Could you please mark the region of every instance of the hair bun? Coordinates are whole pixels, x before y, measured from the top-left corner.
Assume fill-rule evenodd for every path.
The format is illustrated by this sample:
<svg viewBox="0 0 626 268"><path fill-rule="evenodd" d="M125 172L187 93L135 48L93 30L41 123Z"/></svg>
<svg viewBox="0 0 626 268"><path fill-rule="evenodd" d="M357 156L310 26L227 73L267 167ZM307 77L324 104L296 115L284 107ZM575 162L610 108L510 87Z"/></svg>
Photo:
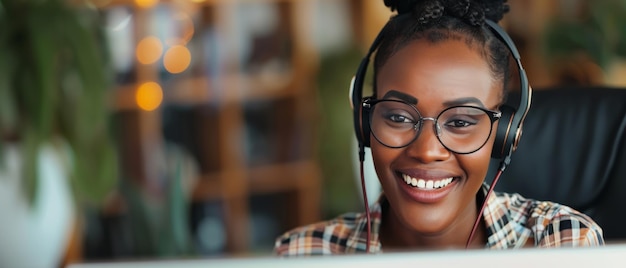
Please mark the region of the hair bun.
<svg viewBox="0 0 626 268"><path fill-rule="evenodd" d="M416 0L384 0L384 4L392 10L390 11L397 11L399 15L400 14L408 13L412 11L414 6L416 5L418 1Z"/></svg>
<svg viewBox="0 0 626 268"><path fill-rule="evenodd" d="M500 21L507 12L509 12L509 6L506 2L508 1L506 0L483 0L484 12L484 14L485 18L490 20L496 22Z"/></svg>
<svg viewBox="0 0 626 268"><path fill-rule="evenodd" d="M485 18L496 22L500 21L509 10L508 4L506 4L507 0L384 0L384 4L393 11L397 11L398 14L412 13L420 23L427 23L435 20L445 14L465 20L471 24L478 26L484 24Z"/></svg>

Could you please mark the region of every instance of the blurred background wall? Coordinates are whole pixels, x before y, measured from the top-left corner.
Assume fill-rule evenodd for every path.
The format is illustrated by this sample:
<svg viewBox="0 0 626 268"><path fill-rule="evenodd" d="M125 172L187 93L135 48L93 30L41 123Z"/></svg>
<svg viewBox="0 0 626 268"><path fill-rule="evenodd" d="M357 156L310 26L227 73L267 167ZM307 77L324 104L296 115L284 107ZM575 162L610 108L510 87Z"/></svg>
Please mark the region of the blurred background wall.
<svg viewBox="0 0 626 268"><path fill-rule="evenodd" d="M106 92L107 111L118 160L118 172L112 176L115 183L100 202L80 203L59 263L110 260L256 255L271 254L275 236L293 227L333 217L344 212L362 210L356 162L351 113L348 100L348 85L364 52L379 30L392 14L379 0L93 0L89 1L68 1L71 7L96 16L101 30L111 85ZM517 43L533 89L540 90L562 84L626 86L626 1L540 0L509 0L511 11L502 23Z"/></svg>

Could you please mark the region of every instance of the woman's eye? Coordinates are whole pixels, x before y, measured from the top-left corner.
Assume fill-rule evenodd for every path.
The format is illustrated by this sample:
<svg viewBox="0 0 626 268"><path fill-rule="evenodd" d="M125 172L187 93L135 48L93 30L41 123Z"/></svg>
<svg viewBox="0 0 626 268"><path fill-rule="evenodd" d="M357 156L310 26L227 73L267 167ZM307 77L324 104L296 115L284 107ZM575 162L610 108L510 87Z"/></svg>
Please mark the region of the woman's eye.
<svg viewBox="0 0 626 268"><path fill-rule="evenodd" d="M469 121L458 119L454 119L456 120L450 120L444 125L457 128L466 127L477 124L473 122L467 122Z"/></svg>
<svg viewBox="0 0 626 268"><path fill-rule="evenodd" d="M410 120L406 117L401 115L395 114L394 115L390 115L389 118L392 122L401 123L409 122Z"/></svg>
<svg viewBox="0 0 626 268"><path fill-rule="evenodd" d="M401 114L390 114L387 116L388 120L389 120L394 123L413 123L414 121L412 118Z"/></svg>

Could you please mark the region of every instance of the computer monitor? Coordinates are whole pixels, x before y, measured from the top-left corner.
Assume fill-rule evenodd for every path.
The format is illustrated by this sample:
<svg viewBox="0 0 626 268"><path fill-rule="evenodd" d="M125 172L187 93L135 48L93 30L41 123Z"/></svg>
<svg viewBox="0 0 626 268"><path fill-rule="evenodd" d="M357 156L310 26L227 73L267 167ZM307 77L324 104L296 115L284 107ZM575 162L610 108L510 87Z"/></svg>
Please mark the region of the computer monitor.
<svg viewBox="0 0 626 268"><path fill-rule="evenodd" d="M67 268L164 268L168 267L185 268L203 268L210 267L231 268L240 267L269 268L293 267L304 268L312 267L333 268L360 267L394 268L405 267L525 267L552 267L626 267L626 244L615 244L601 247L583 248L564 248L546 249L530 248L514 250L458 250L419 252L402 252L378 254L370 254L344 255L298 258L259 257L239 258L227 258L179 260L145 261L73 264Z"/></svg>

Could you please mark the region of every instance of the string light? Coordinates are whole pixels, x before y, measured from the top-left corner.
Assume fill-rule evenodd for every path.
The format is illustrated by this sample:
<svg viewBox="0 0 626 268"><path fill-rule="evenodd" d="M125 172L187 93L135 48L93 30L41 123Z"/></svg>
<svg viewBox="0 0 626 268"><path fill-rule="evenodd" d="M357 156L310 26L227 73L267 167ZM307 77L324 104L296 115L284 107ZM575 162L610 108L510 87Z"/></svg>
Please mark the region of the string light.
<svg viewBox="0 0 626 268"><path fill-rule="evenodd" d="M136 95L136 101L139 108L146 111L152 111L156 109L161 105L163 98L163 93L161 88L159 84L155 82L147 82L142 84L137 88Z"/></svg>
<svg viewBox="0 0 626 268"><path fill-rule="evenodd" d="M157 61L161 56L163 52L163 46L160 40L156 37L152 36L144 37L137 45L136 50L136 56L138 61L143 64L151 64Z"/></svg>
<svg viewBox="0 0 626 268"><path fill-rule="evenodd" d="M154 6L158 3L158 0L135 0L135 3L138 7L143 8L150 8Z"/></svg>
<svg viewBox="0 0 626 268"><path fill-rule="evenodd" d="M166 52L164 56L163 63L166 70L171 73L174 74L180 73L184 71L189 67L191 60L191 54L189 50L185 46L181 45L176 45L169 48Z"/></svg>

